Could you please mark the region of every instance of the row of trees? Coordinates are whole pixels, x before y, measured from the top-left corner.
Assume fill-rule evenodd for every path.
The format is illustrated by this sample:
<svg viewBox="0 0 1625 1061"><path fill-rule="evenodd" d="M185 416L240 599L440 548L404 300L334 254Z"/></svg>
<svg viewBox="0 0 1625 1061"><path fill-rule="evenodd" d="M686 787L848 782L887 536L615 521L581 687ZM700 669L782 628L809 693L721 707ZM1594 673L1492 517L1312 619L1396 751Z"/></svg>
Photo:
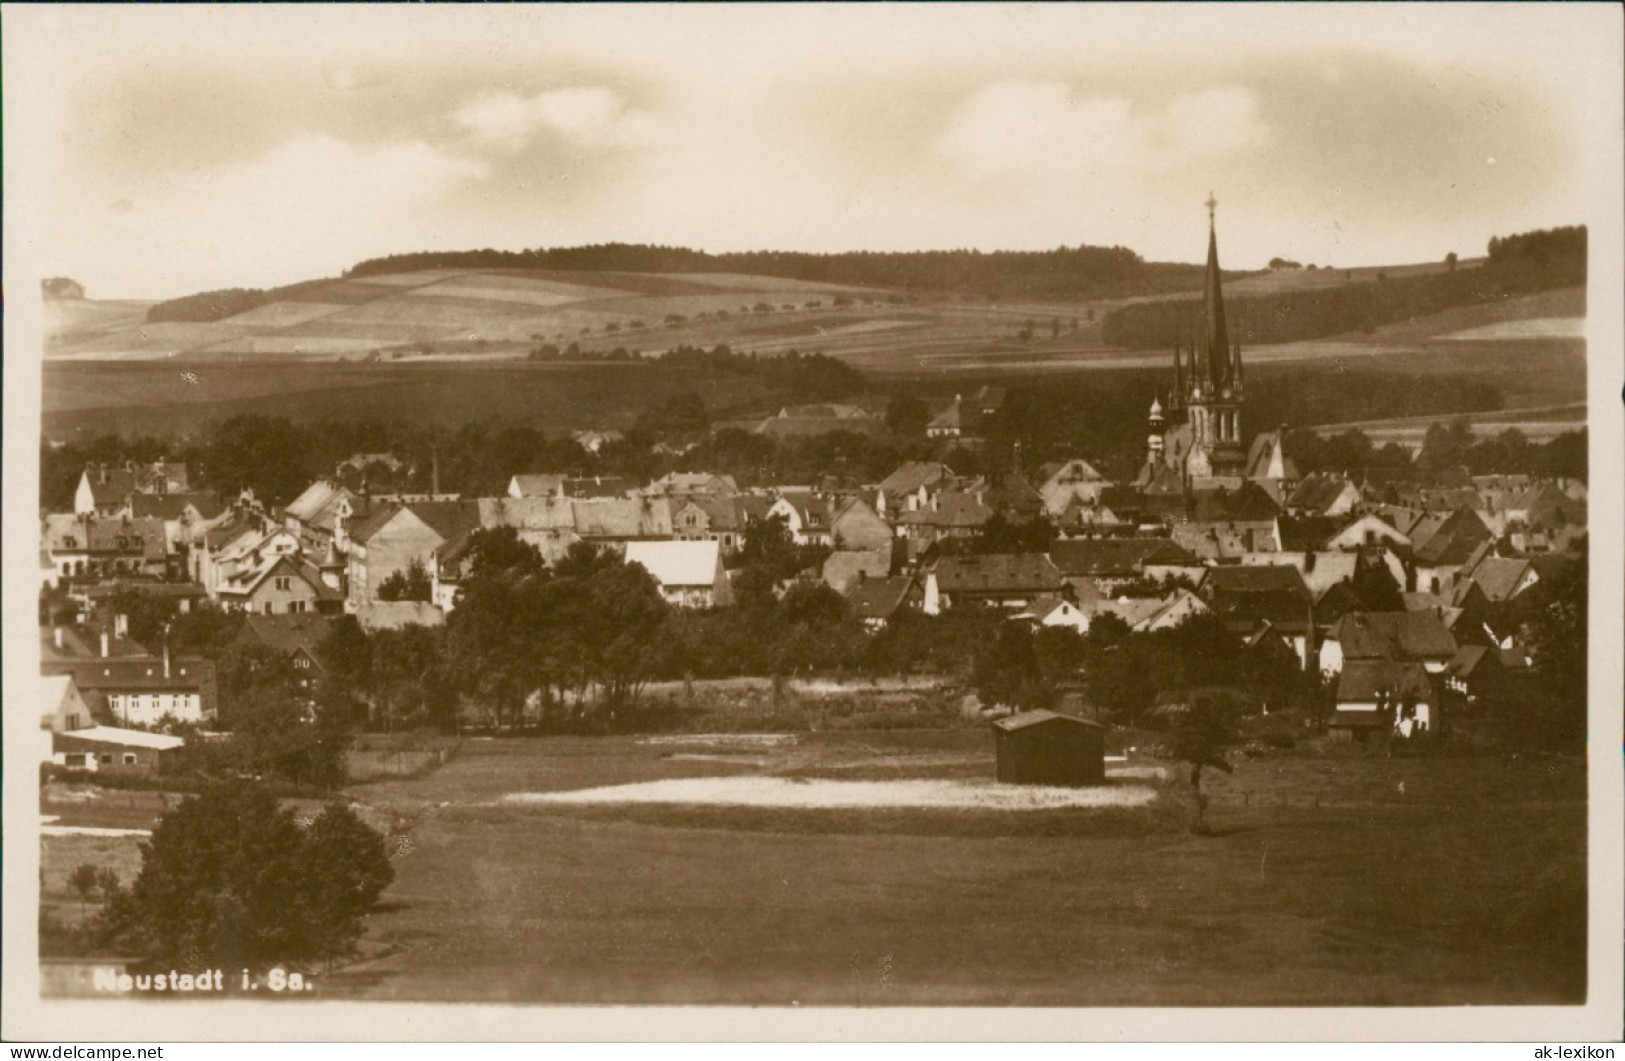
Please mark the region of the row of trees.
<svg viewBox="0 0 1625 1061"><path fill-rule="evenodd" d="M1419 455L1393 442L1378 448L1366 434L1354 428L1325 438L1307 429L1290 430L1285 440L1285 449L1303 475L1324 471L1357 474L1368 468L1412 469L1421 477L1466 468L1472 474L1525 474L1548 477L1587 478L1587 433L1584 428L1558 435L1546 443L1533 443L1517 428L1507 428L1496 435L1478 438L1465 419L1429 426Z"/></svg>
<svg viewBox="0 0 1625 1061"><path fill-rule="evenodd" d="M1068 298L1116 297L1198 289L1203 272L1200 265L1149 263L1128 248L1081 246L1034 252L957 250L912 252L854 252L826 254L763 251L714 254L678 247L618 244L538 249L520 251L479 250L411 253L364 260L343 275L354 278L435 268L514 269L593 272L682 273L736 273L834 284L977 293L989 296Z"/></svg>

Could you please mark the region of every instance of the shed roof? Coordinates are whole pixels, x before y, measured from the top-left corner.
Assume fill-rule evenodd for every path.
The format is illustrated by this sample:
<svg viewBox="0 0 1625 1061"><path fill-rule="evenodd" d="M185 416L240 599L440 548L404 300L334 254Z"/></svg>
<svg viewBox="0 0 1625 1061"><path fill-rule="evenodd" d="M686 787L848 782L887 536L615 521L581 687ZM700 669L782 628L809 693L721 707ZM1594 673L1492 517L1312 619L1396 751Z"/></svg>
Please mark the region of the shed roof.
<svg viewBox="0 0 1625 1061"><path fill-rule="evenodd" d="M185 744L184 738L165 734L101 725L56 734L57 739L66 737L89 742L162 751L172 750Z"/></svg>
<svg viewBox="0 0 1625 1061"><path fill-rule="evenodd" d="M1040 709L1031 711L1022 712L996 720L992 724L995 728L1008 732L1014 732L1049 723L1059 723L1080 725L1098 729L1107 728L1102 724L1096 721L1075 716L1061 714L1047 710Z"/></svg>
<svg viewBox="0 0 1625 1061"><path fill-rule="evenodd" d="M716 583L720 560L720 544L715 541L631 541L626 544L625 561L641 565L664 587L710 587Z"/></svg>

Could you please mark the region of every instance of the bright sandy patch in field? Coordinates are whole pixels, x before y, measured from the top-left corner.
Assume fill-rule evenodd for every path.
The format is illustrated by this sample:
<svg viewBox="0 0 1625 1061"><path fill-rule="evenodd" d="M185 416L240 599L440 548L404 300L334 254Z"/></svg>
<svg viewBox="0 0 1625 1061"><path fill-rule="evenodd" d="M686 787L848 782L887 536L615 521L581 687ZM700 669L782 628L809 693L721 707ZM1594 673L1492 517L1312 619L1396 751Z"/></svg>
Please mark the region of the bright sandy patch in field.
<svg viewBox="0 0 1625 1061"><path fill-rule="evenodd" d="M1585 338L1585 318L1536 318L1530 319L1503 321L1455 332L1441 338L1449 340L1471 340L1486 341L1552 338Z"/></svg>
<svg viewBox="0 0 1625 1061"><path fill-rule="evenodd" d="M878 808L1007 810L1012 811L1072 808L1138 807L1150 804L1156 795L1149 787L1092 787L1073 789L944 780L855 781L807 780L771 777L677 779L561 792L509 794L500 802L513 804L692 804L757 807L852 809Z"/></svg>

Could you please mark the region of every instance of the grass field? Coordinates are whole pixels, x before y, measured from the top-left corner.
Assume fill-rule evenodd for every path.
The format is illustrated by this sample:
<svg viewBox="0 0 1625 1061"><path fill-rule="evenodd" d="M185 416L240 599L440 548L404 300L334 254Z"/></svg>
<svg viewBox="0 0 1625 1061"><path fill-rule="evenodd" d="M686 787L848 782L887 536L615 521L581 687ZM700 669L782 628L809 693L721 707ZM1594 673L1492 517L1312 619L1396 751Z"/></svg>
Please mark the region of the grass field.
<svg viewBox="0 0 1625 1061"><path fill-rule="evenodd" d="M470 742L453 762L423 779L366 785L365 800L395 815L410 838L369 940L388 952L333 975L320 988L330 997L504 1001L787 1004L1107 1004L1412 1005L1575 1002L1584 997L1584 777L1577 764L1349 758L1251 760L1214 784L1214 838L1185 833L1181 812L1090 823L1102 811L1004 812L792 811L718 807L500 807L485 805L503 794L684 777L812 770L817 762L888 761L897 777L992 764L986 732L962 732L816 735L737 765L679 757L682 746L622 739Z"/></svg>
<svg viewBox="0 0 1625 1061"><path fill-rule="evenodd" d="M1424 1005L1573 1003L1585 998L1585 776L1579 761L1289 755L1239 761L1234 775L1211 778L1213 837L1193 837L1178 770L1153 808L1026 811L829 810L689 805L500 805L501 796L685 778L980 778L991 775L991 739L983 727L944 730L820 733L762 740L723 736L463 740L451 761L419 778L377 780L353 789L367 819L388 833L397 876L370 922L361 959L318 980L324 998L542 1003L666 1003L848 1005ZM67 836L44 840L45 907L62 923L76 923L82 911L65 878L80 861L112 866L128 881L139 870L138 837ZM149 824L159 809L154 793L110 793L92 800L58 789L45 810L81 824Z"/></svg>

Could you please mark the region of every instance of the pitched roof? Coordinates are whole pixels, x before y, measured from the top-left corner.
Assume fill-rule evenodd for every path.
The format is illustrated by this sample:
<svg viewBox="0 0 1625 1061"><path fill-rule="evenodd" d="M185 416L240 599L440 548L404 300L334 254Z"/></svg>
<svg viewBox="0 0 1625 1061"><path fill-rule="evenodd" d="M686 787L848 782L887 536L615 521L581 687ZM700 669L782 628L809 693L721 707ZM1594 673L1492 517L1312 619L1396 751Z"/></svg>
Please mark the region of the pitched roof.
<svg viewBox="0 0 1625 1061"><path fill-rule="evenodd" d="M653 539L670 536L673 532L670 503L662 496L619 499L603 498L571 499L575 532L583 538Z"/></svg>
<svg viewBox="0 0 1625 1061"><path fill-rule="evenodd" d="M479 526L480 510L476 501L419 501L409 502L404 506L442 538L449 540L470 529Z"/></svg>
<svg viewBox="0 0 1625 1061"><path fill-rule="evenodd" d="M283 510L285 515L303 523L330 527L334 510L340 499L351 495L348 489L329 480L322 479L314 482Z"/></svg>
<svg viewBox="0 0 1625 1061"><path fill-rule="evenodd" d="M1185 518L1192 522L1203 523L1248 522L1272 520L1280 513L1280 506L1256 483L1250 481L1233 490L1223 488L1193 491L1186 500Z"/></svg>
<svg viewBox="0 0 1625 1061"><path fill-rule="evenodd" d="M69 552L140 553L144 560L161 560L167 555L167 540L163 520L155 518L83 518L71 513L46 515L42 527L44 547L54 552Z"/></svg>
<svg viewBox="0 0 1625 1061"><path fill-rule="evenodd" d="M1337 702L1361 702L1374 701L1381 697L1391 698L1396 702L1409 698L1415 702L1433 704L1435 700L1433 688L1426 671L1420 663L1385 660L1358 660L1346 663L1339 676L1336 694Z"/></svg>
<svg viewBox="0 0 1625 1061"><path fill-rule="evenodd" d="M1520 583L1533 567L1528 559L1487 556L1471 569L1471 581L1478 585L1490 602L1499 603L1510 598Z"/></svg>
<svg viewBox="0 0 1625 1061"><path fill-rule="evenodd" d="M1276 451L1281 448L1281 431L1267 431L1257 434L1250 446L1246 461L1244 475L1249 479L1260 479L1270 477L1270 467L1273 462ZM1299 479L1299 471L1293 459L1281 450L1282 469L1280 478L1291 480Z"/></svg>
<svg viewBox="0 0 1625 1061"><path fill-rule="evenodd" d="M684 587L713 586L717 580L720 563L720 544L715 541L631 541L626 544L625 560L629 563L636 563L643 567L664 587Z"/></svg>
<svg viewBox="0 0 1625 1061"><path fill-rule="evenodd" d="M510 493L519 498L542 497L563 493L567 476L560 474L515 474L510 481Z"/></svg>
<svg viewBox="0 0 1625 1061"><path fill-rule="evenodd" d="M940 591L950 593L977 593L1059 591L1066 582L1048 555L1040 553L944 556L937 561L934 570Z"/></svg>
<svg viewBox="0 0 1625 1061"><path fill-rule="evenodd" d="M913 493L923 486L935 485L952 479L955 475L947 465L937 462L910 461L903 464L878 484L878 490L887 495L897 495Z"/></svg>
<svg viewBox="0 0 1625 1061"><path fill-rule="evenodd" d="M1289 495L1286 504L1288 508L1307 511L1314 514L1321 514L1331 507L1352 484L1345 476L1330 473L1318 472L1306 477Z"/></svg>
<svg viewBox="0 0 1625 1061"><path fill-rule="evenodd" d="M1282 515L1276 522L1282 550L1290 552L1301 552L1323 549L1328 541L1342 530L1349 522L1337 517L1318 516L1292 517Z"/></svg>
<svg viewBox="0 0 1625 1061"><path fill-rule="evenodd" d="M1049 555L1059 570L1070 576L1121 575L1131 577L1139 575L1147 564L1188 565L1198 563L1195 555L1170 539L1152 538L1083 538L1079 539L1057 539L1051 543Z"/></svg>
<svg viewBox="0 0 1625 1061"><path fill-rule="evenodd" d="M1311 595L1300 571L1290 564L1260 565L1221 565L1210 569L1203 584L1203 591L1209 595L1227 594L1231 595L1274 592L1288 593L1304 601L1309 600Z"/></svg>
<svg viewBox="0 0 1625 1061"><path fill-rule="evenodd" d="M1412 661L1448 659L1456 653L1458 645L1437 614L1430 611L1406 611L1402 612L1355 612L1344 616L1333 628L1330 636L1340 643L1345 660L1376 659L1398 661Z"/></svg>
<svg viewBox="0 0 1625 1061"><path fill-rule="evenodd" d="M1413 553L1417 561L1432 565L1465 564L1480 546L1492 540L1494 535L1471 508L1459 507L1431 528L1431 533L1422 538L1420 528L1412 533L1414 549Z"/></svg>
<svg viewBox="0 0 1625 1061"><path fill-rule="evenodd" d="M210 492L193 493L133 494L130 500L132 517L154 517L166 520L179 520L189 505L194 508L203 519L212 519L225 509L217 494Z"/></svg>
<svg viewBox="0 0 1625 1061"><path fill-rule="evenodd" d="M1468 679L1481 672L1499 666L1499 653L1480 645L1466 645L1460 647L1455 655L1446 665L1444 673L1459 679Z"/></svg>
<svg viewBox="0 0 1625 1061"><path fill-rule="evenodd" d="M285 655L290 655L302 649L314 658L316 646L331 629L332 619L318 614L265 615L249 614L244 619L243 636L253 639Z"/></svg>
<svg viewBox="0 0 1625 1061"><path fill-rule="evenodd" d="M170 661L170 674L165 677L163 658L151 656L130 657L50 662L42 662L42 666L49 666L52 673L70 673L81 691L119 692L132 690L201 692L208 700L213 698L215 679L214 665L210 660L188 656L173 656Z"/></svg>
<svg viewBox="0 0 1625 1061"><path fill-rule="evenodd" d="M896 515L896 521L907 525L930 526L948 529L957 528L965 529L979 527L991 520L995 512L973 495L945 489L935 496L934 503L913 511L906 511Z"/></svg>
<svg viewBox="0 0 1625 1061"><path fill-rule="evenodd" d="M825 583L838 592L845 592L853 583L867 579L884 578L889 574L891 563L891 549L875 551L836 550L826 558L822 570L822 577Z"/></svg>
<svg viewBox="0 0 1625 1061"><path fill-rule="evenodd" d="M479 525L484 528L510 527L522 531L554 530L558 531L573 530L575 525L575 509L571 499L551 496L538 496L519 498L507 497L481 498L476 502Z"/></svg>
<svg viewBox="0 0 1625 1061"><path fill-rule="evenodd" d="M845 595L857 617L864 620L888 621L904 603L915 584L914 576L902 576L865 578L849 583Z"/></svg>

